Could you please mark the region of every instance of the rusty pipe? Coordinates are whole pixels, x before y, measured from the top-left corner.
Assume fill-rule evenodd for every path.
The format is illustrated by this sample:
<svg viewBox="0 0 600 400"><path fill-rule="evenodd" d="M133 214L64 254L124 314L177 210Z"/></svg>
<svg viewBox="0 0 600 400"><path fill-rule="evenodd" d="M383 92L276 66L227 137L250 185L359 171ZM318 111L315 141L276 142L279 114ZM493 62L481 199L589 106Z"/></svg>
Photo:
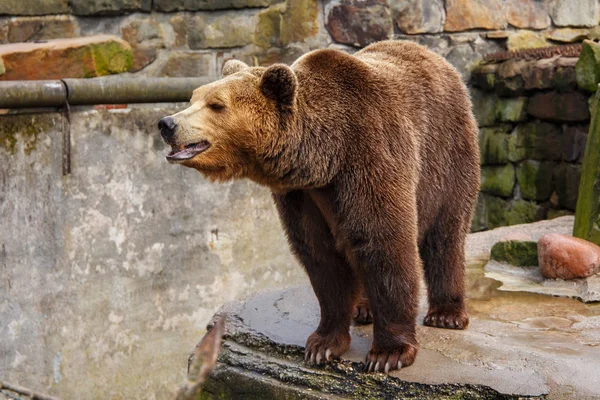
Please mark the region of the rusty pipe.
<svg viewBox="0 0 600 400"><path fill-rule="evenodd" d="M82 79L69 79L46 81L0 81L0 108L60 107L67 103L71 105L113 104L147 103L168 102L188 102L194 89L205 84L210 83L212 79L204 77L191 77L189 78L104 78Z"/></svg>

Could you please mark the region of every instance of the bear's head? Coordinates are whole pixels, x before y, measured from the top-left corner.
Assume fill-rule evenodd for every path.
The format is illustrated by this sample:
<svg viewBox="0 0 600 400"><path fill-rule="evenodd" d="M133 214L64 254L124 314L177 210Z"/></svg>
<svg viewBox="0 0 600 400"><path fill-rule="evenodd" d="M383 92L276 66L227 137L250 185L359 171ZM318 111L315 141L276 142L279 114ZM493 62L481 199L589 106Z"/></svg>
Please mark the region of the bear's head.
<svg viewBox="0 0 600 400"><path fill-rule="evenodd" d="M166 157L169 162L196 169L212 180L222 181L234 178L251 177L260 175L260 161L281 135L294 116L298 82L294 73L287 65L277 64L267 67L250 67L238 60L229 60L223 67L223 78L217 81L197 88L193 93L190 107L173 115L160 119L159 128L164 141L171 146L172 150Z"/></svg>

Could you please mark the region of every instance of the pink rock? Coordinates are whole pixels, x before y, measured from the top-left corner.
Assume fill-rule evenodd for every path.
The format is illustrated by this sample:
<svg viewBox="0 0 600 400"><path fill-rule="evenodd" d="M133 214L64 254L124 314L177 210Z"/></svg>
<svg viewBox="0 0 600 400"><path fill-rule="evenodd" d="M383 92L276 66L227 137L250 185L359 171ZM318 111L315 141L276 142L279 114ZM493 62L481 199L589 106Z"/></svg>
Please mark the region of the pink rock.
<svg viewBox="0 0 600 400"><path fill-rule="evenodd" d="M558 279L571 279L586 278L600 272L600 247L592 243L582 239L560 234L546 234L538 242L537 246L539 263L542 275L547 278Z"/></svg>

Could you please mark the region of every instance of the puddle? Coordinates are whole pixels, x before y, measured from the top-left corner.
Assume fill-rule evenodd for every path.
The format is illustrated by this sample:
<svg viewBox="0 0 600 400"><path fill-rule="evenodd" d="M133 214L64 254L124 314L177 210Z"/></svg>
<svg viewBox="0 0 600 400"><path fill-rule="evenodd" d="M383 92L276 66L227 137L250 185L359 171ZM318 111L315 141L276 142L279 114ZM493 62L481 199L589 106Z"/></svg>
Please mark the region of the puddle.
<svg viewBox="0 0 600 400"><path fill-rule="evenodd" d="M556 330L568 330L586 318L595 317L600 321L600 303L583 303L573 298L559 297L525 291L526 287L513 286L511 291L506 290L506 283L492 278L484 270L487 260L469 260L467 264L467 301L469 313L472 317L513 323L525 330L535 331Z"/></svg>

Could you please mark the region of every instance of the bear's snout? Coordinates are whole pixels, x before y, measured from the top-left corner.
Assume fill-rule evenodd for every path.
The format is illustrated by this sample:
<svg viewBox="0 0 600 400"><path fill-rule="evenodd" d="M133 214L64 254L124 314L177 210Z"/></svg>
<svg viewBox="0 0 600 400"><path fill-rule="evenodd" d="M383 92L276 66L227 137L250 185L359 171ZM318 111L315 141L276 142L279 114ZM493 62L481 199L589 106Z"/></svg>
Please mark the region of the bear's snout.
<svg viewBox="0 0 600 400"><path fill-rule="evenodd" d="M167 144L171 144L176 131L178 125L172 117L168 116L161 119L158 124L159 129L162 137Z"/></svg>

